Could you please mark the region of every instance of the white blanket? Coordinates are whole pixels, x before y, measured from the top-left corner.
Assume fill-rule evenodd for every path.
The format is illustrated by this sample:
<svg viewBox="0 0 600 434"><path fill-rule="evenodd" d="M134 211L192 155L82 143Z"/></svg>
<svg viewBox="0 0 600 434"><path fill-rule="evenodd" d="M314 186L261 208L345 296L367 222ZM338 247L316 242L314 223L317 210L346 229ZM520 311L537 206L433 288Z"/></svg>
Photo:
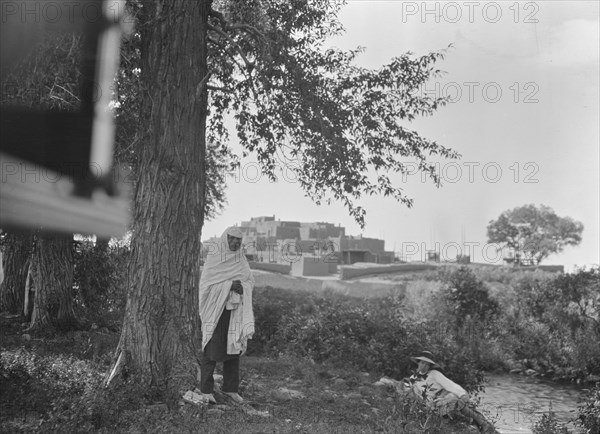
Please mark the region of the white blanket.
<svg viewBox="0 0 600 434"><path fill-rule="evenodd" d="M228 228L222 235L219 245L203 246L210 251L201 275L199 293L199 307L202 326L202 351L210 340L219 319L226 306L232 307L227 342L227 354L243 354L247 347L247 340L252 338L254 331L254 316L252 306L252 295L254 284L254 279L248 263L241 249L235 252L230 250L227 241L227 234L240 238L242 237L240 231L236 228ZM230 290L233 280L241 280L244 295L240 296Z"/></svg>

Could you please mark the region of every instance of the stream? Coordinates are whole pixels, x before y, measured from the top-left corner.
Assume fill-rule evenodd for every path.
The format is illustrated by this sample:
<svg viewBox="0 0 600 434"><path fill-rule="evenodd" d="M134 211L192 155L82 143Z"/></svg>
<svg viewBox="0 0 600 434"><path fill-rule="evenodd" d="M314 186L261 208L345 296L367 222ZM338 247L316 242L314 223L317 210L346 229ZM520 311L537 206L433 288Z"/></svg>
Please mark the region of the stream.
<svg viewBox="0 0 600 434"><path fill-rule="evenodd" d="M561 423L565 423L572 432L584 432L571 421L577 416L577 409L580 399L584 394L584 389L575 385L565 384L559 384L527 376L506 374L502 375L487 374L485 392L479 395L481 399L480 407L501 433L506 434L514 434L531 433L531 427L540 418L543 413L547 413L551 405L553 411Z"/></svg>

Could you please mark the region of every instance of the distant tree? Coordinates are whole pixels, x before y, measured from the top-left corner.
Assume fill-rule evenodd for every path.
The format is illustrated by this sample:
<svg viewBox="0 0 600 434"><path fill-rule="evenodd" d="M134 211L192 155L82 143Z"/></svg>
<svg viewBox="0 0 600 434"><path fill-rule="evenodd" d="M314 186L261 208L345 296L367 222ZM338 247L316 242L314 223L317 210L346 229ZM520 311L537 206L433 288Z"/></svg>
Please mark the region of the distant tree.
<svg viewBox="0 0 600 434"><path fill-rule="evenodd" d="M583 224L568 217L559 217L550 207L543 205L537 206L529 204L503 212L496 220L492 220L487 227L488 242L499 244L504 247L508 247L514 251L517 265L526 261L538 264L551 254L561 252L568 245L578 245L581 241L581 236L583 229Z"/></svg>

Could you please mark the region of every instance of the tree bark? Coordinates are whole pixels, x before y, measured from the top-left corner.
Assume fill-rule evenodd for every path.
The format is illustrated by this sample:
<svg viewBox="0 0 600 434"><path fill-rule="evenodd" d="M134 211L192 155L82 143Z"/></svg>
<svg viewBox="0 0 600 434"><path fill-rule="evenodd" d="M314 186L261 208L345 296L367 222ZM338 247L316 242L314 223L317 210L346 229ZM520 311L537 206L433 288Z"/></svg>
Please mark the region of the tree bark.
<svg viewBox="0 0 600 434"><path fill-rule="evenodd" d="M78 322L75 315L73 301L73 270L72 235L48 233L39 233L38 240L31 262L32 284L35 288L34 308L30 325L30 330L45 330L54 327L60 330L67 330L77 328Z"/></svg>
<svg viewBox="0 0 600 434"><path fill-rule="evenodd" d="M12 314L23 314L25 287L32 242L31 233L15 232L6 234L6 249L3 255L4 276L5 276L4 282L0 285L0 310L9 312Z"/></svg>
<svg viewBox="0 0 600 434"><path fill-rule="evenodd" d="M206 25L211 1L148 0L143 3L141 24L142 48L142 84L144 91L142 106L142 126L143 138L139 151L138 182L136 188L131 246L132 252L128 272L128 298L122 332L113 373L118 372L122 363L144 384L157 387L164 392L174 391L183 383L188 385L195 380L197 348L199 340L198 288L201 229L203 224L205 139L207 108L207 93L200 84L207 73Z"/></svg>

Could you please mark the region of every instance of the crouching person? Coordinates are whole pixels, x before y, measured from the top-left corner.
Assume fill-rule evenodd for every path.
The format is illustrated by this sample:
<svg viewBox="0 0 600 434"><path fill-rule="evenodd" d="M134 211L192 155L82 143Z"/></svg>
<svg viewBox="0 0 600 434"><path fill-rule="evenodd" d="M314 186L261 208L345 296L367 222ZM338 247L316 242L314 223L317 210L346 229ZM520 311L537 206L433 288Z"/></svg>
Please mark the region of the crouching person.
<svg viewBox="0 0 600 434"><path fill-rule="evenodd" d="M419 355L410 359L417 364L417 372L412 376L405 380L411 391L417 397L425 400L427 406L435 411L442 416L447 416L451 418L457 414L461 414L476 423L482 433L489 434L497 433L493 425L480 413L470 406L469 394L459 385L446 377L441 371L439 366L433 359L433 355L428 351L424 351Z"/></svg>

